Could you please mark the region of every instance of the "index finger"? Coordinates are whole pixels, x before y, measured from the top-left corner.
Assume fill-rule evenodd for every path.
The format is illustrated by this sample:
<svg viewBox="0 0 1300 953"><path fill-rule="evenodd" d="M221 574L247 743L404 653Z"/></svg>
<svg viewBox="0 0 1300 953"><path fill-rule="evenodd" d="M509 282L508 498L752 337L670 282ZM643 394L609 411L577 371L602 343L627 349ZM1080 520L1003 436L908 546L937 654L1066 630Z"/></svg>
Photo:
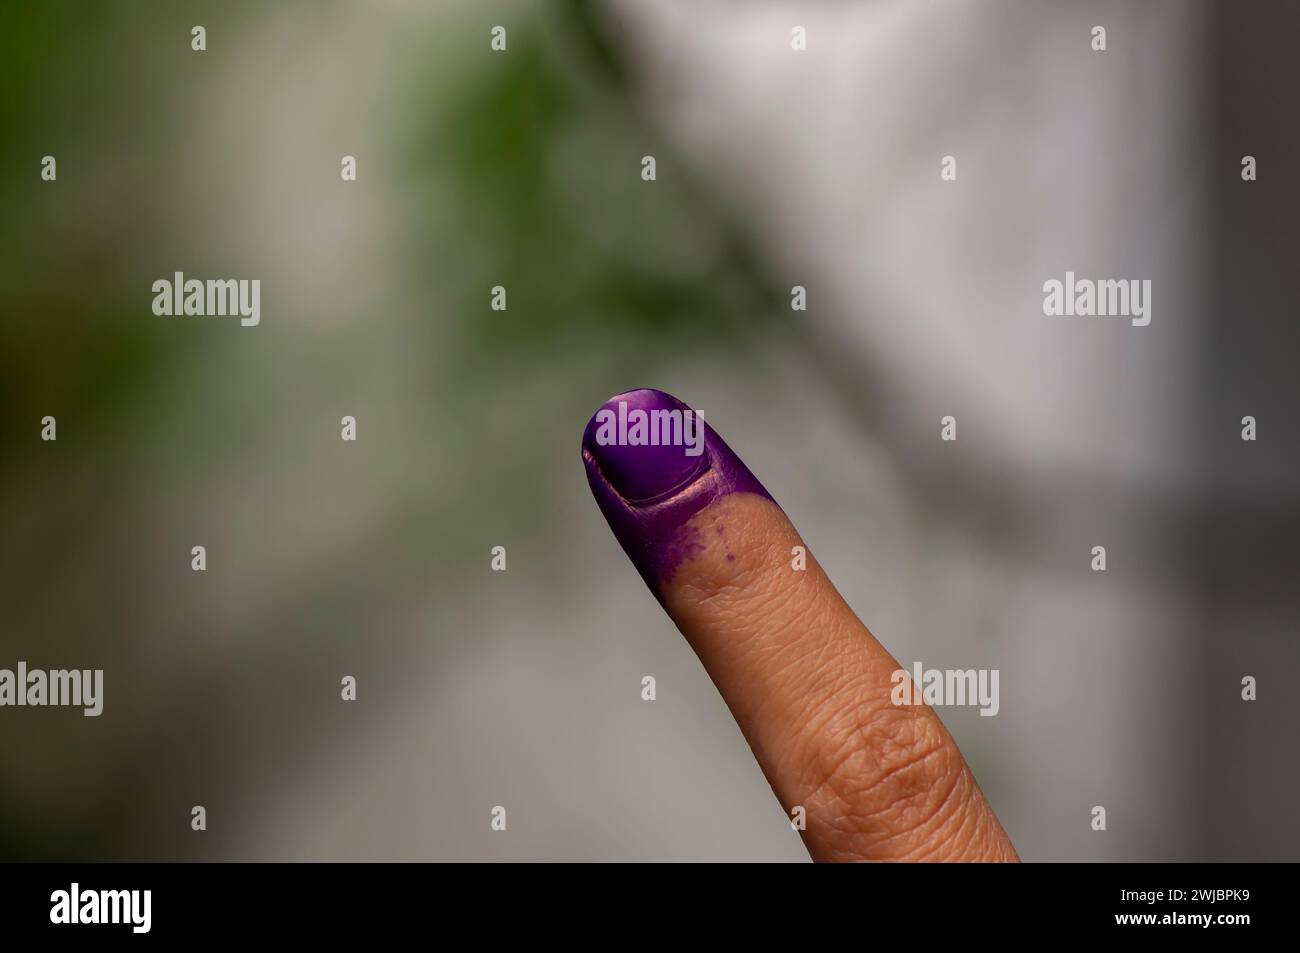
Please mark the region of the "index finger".
<svg viewBox="0 0 1300 953"><path fill-rule="evenodd" d="M712 428L674 397L655 390L635 390L609 399L587 425L582 454L592 491L616 538L661 604L695 650L741 728L773 790L788 812L800 805L806 810L805 844L815 860L1017 860L1015 851L947 730L930 706L893 704L898 663L857 618L804 545L793 525L759 482ZM803 547L805 566L798 567L797 547Z"/></svg>

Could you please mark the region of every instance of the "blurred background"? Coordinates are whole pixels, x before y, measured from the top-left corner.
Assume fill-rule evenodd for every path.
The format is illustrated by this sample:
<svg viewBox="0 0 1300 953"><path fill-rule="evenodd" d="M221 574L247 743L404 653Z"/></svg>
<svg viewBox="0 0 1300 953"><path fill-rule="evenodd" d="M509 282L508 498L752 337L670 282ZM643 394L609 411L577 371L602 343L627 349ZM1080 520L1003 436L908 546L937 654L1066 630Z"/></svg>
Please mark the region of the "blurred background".
<svg viewBox="0 0 1300 953"><path fill-rule="evenodd" d="M1001 712L940 711L1025 860L1297 860L1300 491L1296 432L1300 139L1295 122L1300 8L1288 3L772 2L115 2L0 6L0 401L0 666L104 668L106 710L0 709L0 859L807 860L805 853L710 681L628 564L591 500L577 450L587 417L612 392L657 386L699 407L774 493L862 619L905 666L1000 669ZM1152 279L1152 323L1043 317L1041 284L1069 270L1088 277ZM151 282L173 274L262 279L261 322L153 316ZM958 442L939 441L940 417L958 417ZM1259 678L1259 701L1240 701L1242 676ZM1108 572L1090 571L1092 546L1107 546ZM790 311L791 286L807 287L808 311ZM1258 182L1240 180L1244 154L1258 157ZM192 546L207 546L207 572L190 571ZM939 180L942 156L957 157L957 182ZM357 417L357 442L340 440L341 416ZM508 831L489 830L493 806L508 808ZM1090 50L1092 25L1107 27L1107 52ZM508 311L490 310L492 286L508 288ZM58 442L40 441L43 416L57 417ZM57 157L57 182L40 180L42 156ZM342 156L357 157L357 182L340 180ZM190 50L191 26L206 27L207 52ZM1239 439L1245 414L1258 418L1257 442ZM208 830L190 830L191 806L207 808ZM340 700L342 676L357 677L357 701ZM493 26L507 27L507 51L488 48ZM657 157L657 181L641 180L641 156ZM1090 830L1092 806L1106 806L1108 830ZM645 674L658 679L658 701L639 698ZM507 547L508 571L489 571L496 545ZM793 26L806 27L808 51L791 51Z"/></svg>

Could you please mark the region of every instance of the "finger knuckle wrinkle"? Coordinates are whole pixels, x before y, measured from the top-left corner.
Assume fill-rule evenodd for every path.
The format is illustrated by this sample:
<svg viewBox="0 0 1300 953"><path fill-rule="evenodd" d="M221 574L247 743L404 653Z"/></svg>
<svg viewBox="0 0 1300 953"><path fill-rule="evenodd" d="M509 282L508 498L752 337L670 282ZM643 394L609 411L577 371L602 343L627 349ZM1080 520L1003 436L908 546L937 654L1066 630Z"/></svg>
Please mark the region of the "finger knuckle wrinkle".
<svg viewBox="0 0 1300 953"><path fill-rule="evenodd" d="M935 717L891 708L829 721L822 731L823 743L812 767L815 797L834 806L827 815L837 817L837 825L850 834L876 834L885 837L909 832L941 820L949 811L961 779L962 761Z"/></svg>

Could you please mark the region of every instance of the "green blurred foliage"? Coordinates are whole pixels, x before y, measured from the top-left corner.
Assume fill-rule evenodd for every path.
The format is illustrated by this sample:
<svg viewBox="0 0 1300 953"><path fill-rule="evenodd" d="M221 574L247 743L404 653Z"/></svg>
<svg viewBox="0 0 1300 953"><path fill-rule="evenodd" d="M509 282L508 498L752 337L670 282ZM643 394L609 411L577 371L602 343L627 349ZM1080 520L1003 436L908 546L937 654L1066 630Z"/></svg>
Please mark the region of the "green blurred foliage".
<svg viewBox="0 0 1300 953"><path fill-rule="evenodd" d="M87 727L79 712L25 712L0 723L0 756L16 783L0 786L0 857L7 859L197 857L219 855L219 837L195 841L185 823L159 824L203 789L218 812L236 814L264 781L308 761L316 737L343 729L291 693L305 677L328 682L361 637L399 686L408 647L396 619L430 601L472 605L495 600L464 556L495 537L526 553L556 527L555 488L581 486L576 446L587 413L612 391L651 383L683 356L736 365L785 307L734 219L645 114L631 76L589 4L466 4L408 23L401 8L364 11L345 3L113 3L0 4L0 226L9 238L0 261L0 595L6 607L0 661L111 667L112 716ZM237 177L253 169L310 180L312 169L264 169L279 153L242 141L216 160L220 183L194 176L191 144L208 136L214 103L253 117L264 105L236 81L251 70L268 96L308 66L295 46L269 64L262 33L273 25L324 46L339 73L351 71L354 17L390 17L375 28L386 44L371 127L355 130L367 176L385 175L384 266L366 277L375 313L289 323L301 306L284 290L257 330L153 316L151 282L172 272L263 275L246 250L257 216ZM198 585L184 556L193 538L227 542L216 564L241 564ZM339 451L337 414L360 405L368 456ZM275 130L291 144L332 101L302 100ZM274 224L276 248L310 247L312 222L283 218ZM488 53L488 27L504 9L511 19L509 54ZM223 222L203 218L208 187L233 197ZM191 24L207 26L209 49L199 59L188 47ZM509 312L489 311L489 288L508 287ZM657 156L658 182L640 180L641 155ZM40 441L40 419L58 417L58 443ZM58 182L40 180L42 155L57 156ZM341 289L340 279L322 268L318 282Z"/></svg>

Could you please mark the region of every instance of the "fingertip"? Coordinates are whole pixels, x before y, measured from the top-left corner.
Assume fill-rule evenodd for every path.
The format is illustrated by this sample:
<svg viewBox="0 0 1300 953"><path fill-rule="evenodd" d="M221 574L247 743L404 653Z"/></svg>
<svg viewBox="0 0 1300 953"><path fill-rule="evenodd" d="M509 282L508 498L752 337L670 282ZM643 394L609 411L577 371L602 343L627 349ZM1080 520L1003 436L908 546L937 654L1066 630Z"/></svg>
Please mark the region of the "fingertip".
<svg viewBox="0 0 1300 953"><path fill-rule="evenodd" d="M703 414L672 395L646 387L615 395L603 403L584 428L582 456L592 493L616 538L653 592L661 598L662 587L697 549L687 524L700 511L721 497L743 491L772 498L746 466L705 420Z"/></svg>

